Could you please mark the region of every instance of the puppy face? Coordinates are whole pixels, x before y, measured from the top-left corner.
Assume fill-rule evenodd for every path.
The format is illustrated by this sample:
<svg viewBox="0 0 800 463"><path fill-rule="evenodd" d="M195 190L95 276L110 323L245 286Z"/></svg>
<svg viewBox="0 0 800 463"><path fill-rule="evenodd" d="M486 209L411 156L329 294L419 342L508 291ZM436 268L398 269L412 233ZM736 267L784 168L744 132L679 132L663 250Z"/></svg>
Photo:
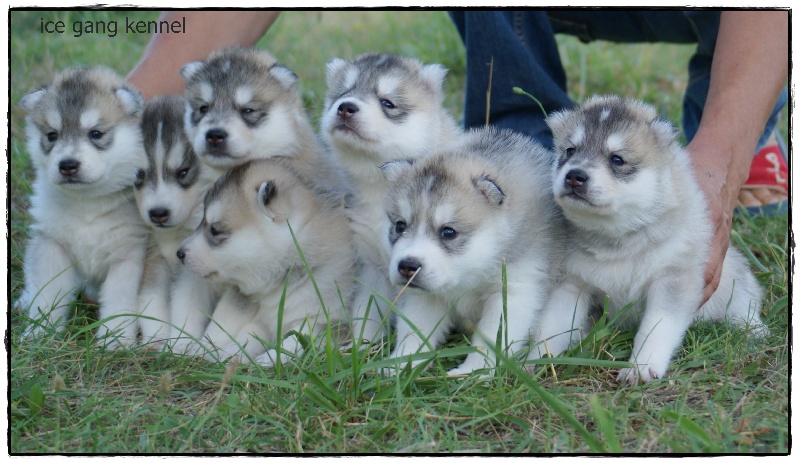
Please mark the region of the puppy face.
<svg viewBox="0 0 800 463"><path fill-rule="evenodd" d="M662 209L669 176L669 165L672 158L671 144L674 140L674 130L670 124L658 119L654 109L639 103L624 101L614 97L596 97L577 110L556 113L546 120L553 132L558 161L554 173L553 189L556 200L570 220L590 224L611 221L634 224L649 221L653 214Z"/></svg>
<svg viewBox="0 0 800 463"><path fill-rule="evenodd" d="M498 232L505 222L502 216L504 195L498 185L484 176L450 172L442 165L412 166L403 160L384 165L382 169L392 184L386 203L387 229L387 245L391 251L389 278L394 285L403 286L411 280L410 287L419 290L440 293L449 292L483 283L486 279L487 269L493 272L497 269L501 258L497 256Z"/></svg>
<svg viewBox="0 0 800 463"><path fill-rule="evenodd" d="M106 195L132 186L138 170L144 161L141 139L138 125L143 99L140 94L106 68L92 68L66 71L59 74L51 85L26 96L21 101L22 107L28 112L26 130L29 151L40 176L64 190L81 192L88 195Z"/></svg>
<svg viewBox="0 0 800 463"><path fill-rule="evenodd" d="M198 229L184 241L179 252L182 261L190 271L209 280L235 285L245 294L256 294L266 286L283 281L289 268L299 260L293 238L287 222L299 229L305 225L307 215L314 213L314 207L310 200L287 171L275 167L265 171L261 169L250 169L251 164L246 164L231 171L219 180L206 195L204 203L204 217Z"/></svg>
<svg viewBox="0 0 800 463"><path fill-rule="evenodd" d="M229 168L256 157L266 157L271 149L276 151L295 142L294 117L301 103L296 88L297 76L266 52L249 49L229 48L214 53L205 61L192 62L184 66L181 73L186 82L185 130L194 149L211 166Z"/></svg>
<svg viewBox="0 0 800 463"><path fill-rule="evenodd" d="M208 170L198 158L183 132L183 98L177 96L156 98L147 102L143 111L142 124L142 132L145 151L147 158L147 165L138 171L135 187L135 194L140 214L147 224L159 228L180 227L187 223L192 216L210 183Z"/></svg>
<svg viewBox="0 0 800 463"><path fill-rule="evenodd" d="M434 128L441 124L443 94L442 87L446 69L438 64L424 65L414 60L397 56L381 54L367 54L350 61L334 58L327 63L326 71L328 88L322 122L322 132L327 141L344 151L356 150L372 156L379 165L391 159L415 157L426 149L435 145L438 134Z"/></svg>

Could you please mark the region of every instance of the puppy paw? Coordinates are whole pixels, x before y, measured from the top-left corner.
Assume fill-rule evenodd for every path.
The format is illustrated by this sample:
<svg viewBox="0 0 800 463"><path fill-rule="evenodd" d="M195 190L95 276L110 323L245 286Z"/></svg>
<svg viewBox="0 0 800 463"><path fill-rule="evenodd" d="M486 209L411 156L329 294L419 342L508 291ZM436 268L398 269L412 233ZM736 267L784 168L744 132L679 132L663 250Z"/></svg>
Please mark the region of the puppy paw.
<svg viewBox="0 0 800 463"><path fill-rule="evenodd" d="M129 348L134 347L137 343L137 336L138 328L135 322L126 316L120 316L116 318L110 319L98 327L96 336L98 340L98 344L109 350L114 350L122 348Z"/></svg>
<svg viewBox="0 0 800 463"><path fill-rule="evenodd" d="M494 371L494 363L481 353L469 353L461 365L448 371L447 376L465 376L477 370L488 370L488 373L484 373L480 376L485 377L492 376Z"/></svg>
<svg viewBox="0 0 800 463"><path fill-rule="evenodd" d="M101 325L97 332L98 344L106 350L115 350L134 347L136 344L136 337L135 333L130 333L128 329L123 329L111 331L107 328Z"/></svg>
<svg viewBox="0 0 800 463"><path fill-rule="evenodd" d="M452 369L447 372L447 378L463 378L468 376L474 373L478 369L464 368L462 366ZM484 370L480 369L482 373L475 375L480 379L488 379L494 376L494 369L490 368L488 370Z"/></svg>
<svg viewBox="0 0 800 463"><path fill-rule="evenodd" d="M646 383L656 379L660 379L663 375L663 373L659 374L654 368L647 364L641 365L635 368L624 368L620 370L617 379L618 382L624 385L637 385L640 381Z"/></svg>

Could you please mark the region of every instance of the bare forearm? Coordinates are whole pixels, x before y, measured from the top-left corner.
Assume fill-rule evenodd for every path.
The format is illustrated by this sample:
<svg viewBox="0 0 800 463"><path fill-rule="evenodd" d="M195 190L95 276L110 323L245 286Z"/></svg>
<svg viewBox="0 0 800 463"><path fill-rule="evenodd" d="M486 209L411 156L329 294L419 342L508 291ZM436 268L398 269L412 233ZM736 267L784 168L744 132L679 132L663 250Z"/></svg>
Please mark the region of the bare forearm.
<svg viewBox="0 0 800 463"><path fill-rule="evenodd" d="M180 68L187 62L203 59L213 50L228 46L252 46L259 40L278 16L279 11L169 11L161 14L160 20L173 21L185 16L186 30L184 34L154 34L139 62L128 76L128 80L148 98L161 94L181 94L185 85L179 74Z"/></svg>
<svg viewBox="0 0 800 463"><path fill-rule="evenodd" d="M705 276L706 284L704 299L709 298L718 285L724 258L729 242L733 211L737 207L739 190L747 179L757 143L786 80L788 69L788 13L784 11L724 11L722 15L712 66L709 92L701 121L696 135L687 147L691 155L695 175L707 199L709 217L715 227Z"/></svg>
<svg viewBox="0 0 800 463"><path fill-rule="evenodd" d="M747 178L752 157L763 128L786 81L788 70L788 11L724 11L722 17L712 66L710 89L700 125L692 147L713 145L720 158L713 166L717 175L729 174L727 180L734 196Z"/></svg>

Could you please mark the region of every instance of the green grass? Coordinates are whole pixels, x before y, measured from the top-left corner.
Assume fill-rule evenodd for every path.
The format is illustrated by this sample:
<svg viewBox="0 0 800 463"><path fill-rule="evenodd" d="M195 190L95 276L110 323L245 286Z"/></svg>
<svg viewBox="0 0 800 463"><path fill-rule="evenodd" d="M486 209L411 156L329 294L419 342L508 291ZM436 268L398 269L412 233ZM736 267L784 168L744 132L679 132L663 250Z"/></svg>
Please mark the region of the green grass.
<svg viewBox="0 0 800 463"><path fill-rule="evenodd" d="M9 445L10 453L282 452L357 453L467 452L471 453L696 452L788 453L789 362L788 219L735 218L733 241L749 250L755 271L767 294L762 314L772 333L760 342L727 325L697 324L689 331L666 379L637 387L619 388L613 367L630 354L632 334L600 322L585 343L529 374L515 363L501 363L497 378L447 379L443 375L470 350L460 334L452 336L427 370L414 369L391 379L378 374L379 369L394 365L384 349L346 354L323 347L311 349L278 370L241 365L221 365L165 353L139 350L106 352L97 348L91 333L95 312L77 301L73 320L65 332L27 341L20 336L28 321L16 311L10 314ZM299 75L308 113L317 121L325 89L324 64L329 58L376 50L410 55L449 67L446 105L456 117L460 114L464 74L463 46L445 13L433 11L291 12L283 15L260 43ZM78 64L104 64L124 74L135 64L149 37L40 35L38 18L77 19L154 19L156 11L12 12L10 18L9 298L16 298L23 281L21 262L30 219L26 212L33 173L24 145L22 112L16 104L23 95L46 83L58 69ZM680 96L686 82L685 63L692 50L691 46L582 44L566 36L559 39L572 97L579 100L592 94L613 92L645 99L658 106L674 122L680 121Z"/></svg>

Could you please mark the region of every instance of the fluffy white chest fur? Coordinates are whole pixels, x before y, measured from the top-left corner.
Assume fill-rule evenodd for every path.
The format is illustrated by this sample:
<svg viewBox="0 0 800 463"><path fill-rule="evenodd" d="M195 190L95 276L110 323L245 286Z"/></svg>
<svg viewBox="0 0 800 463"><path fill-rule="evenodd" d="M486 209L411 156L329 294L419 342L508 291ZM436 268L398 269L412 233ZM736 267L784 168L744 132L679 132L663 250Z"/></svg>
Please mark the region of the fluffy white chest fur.
<svg viewBox="0 0 800 463"><path fill-rule="evenodd" d="M34 188L37 193L32 197L30 213L35 220L32 229L58 242L75 260L76 267L84 278L94 284L101 284L111 266L131 257L131 252L143 250L147 242L149 230L139 217L131 189L112 195L96 198L74 197L66 196L63 191L44 180L36 180Z"/></svg>
<svg viewBox="0 0 800 463"><path fill-rule="evenodd" d="M702 220L672 229L669 237L660 236L658 241L646 233L636 234L616 242L610 242L605 245L590 246L585 243L579 243L571 251L566 261L567 271L571 274L577 276L590 287L594 287L600 297L609 296L610 310L614 312L633 302L641 302L653 282L676 272L687 274L691 278L702 278L703 257L707 248L703 243L709 238L708 228Z"/></svg>

